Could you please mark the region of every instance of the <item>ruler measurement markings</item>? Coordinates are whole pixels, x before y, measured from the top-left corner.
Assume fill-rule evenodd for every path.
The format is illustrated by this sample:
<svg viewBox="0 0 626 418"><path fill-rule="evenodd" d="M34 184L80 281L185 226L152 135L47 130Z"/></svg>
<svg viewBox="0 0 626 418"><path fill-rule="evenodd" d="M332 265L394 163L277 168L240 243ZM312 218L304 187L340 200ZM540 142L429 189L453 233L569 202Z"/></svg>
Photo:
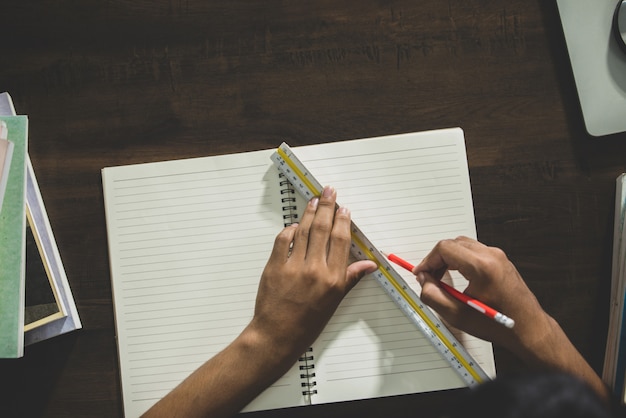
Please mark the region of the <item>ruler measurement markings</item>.
<svg viewBox="0 0 626 418"><path fill-rule="evenodd" d="M415 302L419 299L404 281L401 276L393 277L395 271L377 250L372 247L359 229L355 227L353 222L353 253L359 258L364 258L376 261L380 268L374 275L386 291L398 304L405 313L431 340L435 346L455 368L466 382L471 385L489 378L486 375L464 349L444 327L440 324L438 319L420 302ZM273 161L292 183L297 190L307 199L320 194L321 186L294 155L286 144L282 144L272 157Z"/></svg>

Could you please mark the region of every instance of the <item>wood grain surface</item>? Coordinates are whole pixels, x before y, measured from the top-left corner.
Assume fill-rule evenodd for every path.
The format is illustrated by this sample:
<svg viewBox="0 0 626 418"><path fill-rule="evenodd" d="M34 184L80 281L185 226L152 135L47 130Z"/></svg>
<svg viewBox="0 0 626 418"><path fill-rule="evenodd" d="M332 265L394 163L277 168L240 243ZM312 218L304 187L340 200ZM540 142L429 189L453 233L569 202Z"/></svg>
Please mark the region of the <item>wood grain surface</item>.
<svg viewBox="0 0 626 418"><path fill-rule="evenodd" d="M84 326L83 330L26 348L24 359L0 362L0 375L7 390L1 391L0 416L88 417L121 417L122 411L100 169L109 166L273 148L285 140L292 146L459 126L465 133L479 240L505 249L547 311L555 317L595 369L601 371L608 317L615 177L626 170L626 134L592 139L585 132L556 5L550 0L430 0L408 1L356 0L267 1L133 0L8 0L0 10L0 91L10 91L18 112L30 116L30 155ZM249 414L253 417L434 416L460 392L452 391ZM495 347L497 366L500 374L513 373L522 366L504 350Z"/></svg>

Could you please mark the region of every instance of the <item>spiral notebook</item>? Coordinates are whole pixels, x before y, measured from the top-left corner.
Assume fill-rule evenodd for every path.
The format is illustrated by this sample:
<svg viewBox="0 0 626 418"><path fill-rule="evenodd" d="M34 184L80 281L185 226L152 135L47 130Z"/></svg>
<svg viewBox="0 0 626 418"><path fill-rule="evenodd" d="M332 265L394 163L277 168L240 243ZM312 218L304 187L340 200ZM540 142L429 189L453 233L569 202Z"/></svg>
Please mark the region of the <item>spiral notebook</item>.
<svg viewBox="0 0 626 418"><path fill-rule="evenodd" d="M251 319L260 275L269 256L275 236L285 225L297 220L304 204L269 159L274 150L107 168L102 173L124 408L127 416L139 416L199 366L232 341ZM421 260L438 240L459 235L476 236L463 132L457 128L292 148L319 180L338 189L338 202L349 207L356 223L379 248L387 248L411 260ZM463 386L463 382L415 326L402 313L373 279L365 277L346 297L316 342L293 368L245 408L245 412L448 389ZM489 375L495 375L492 345L459 332L458 338ZM462 278L454 277L456 287L464 286Z"/></svg>

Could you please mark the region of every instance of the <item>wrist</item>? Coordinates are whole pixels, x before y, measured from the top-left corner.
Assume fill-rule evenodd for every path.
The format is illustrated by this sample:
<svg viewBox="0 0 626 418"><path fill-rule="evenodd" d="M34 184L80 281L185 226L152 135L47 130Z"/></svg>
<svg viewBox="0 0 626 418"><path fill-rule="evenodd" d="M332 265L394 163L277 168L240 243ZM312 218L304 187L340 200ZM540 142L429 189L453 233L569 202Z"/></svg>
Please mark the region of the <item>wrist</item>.
<svg viewBox="0 0 626 418"><path fill-rule="evenodd" d="M560 345L555 339L557 334L555 330L560 328L554 319L546 312L542 308L538 303L529 304L536 301L529 300L527 304L515 315L516 323L510 335L500 341L506 348L522 360L526 365L542 369L547 365L553 364L556 360L552 358L554 355L554 348Z"/></svg>
<svg viewBox="0 0 626 418"><path fill-rule="evenodd" d="M591 370L590 366L574 346L556 320L543 310L541 317L530 323L532 329L528 329L524 334L517 336L518 340L516 347L511 350L516 354L529 366L538 370L549 370L568 373L580 376L587 375Z"/></svg>
<svg viewBox="0 0 626 418"><path fill-rule="evenodd" d="M239 345L249 358L254 360L259 366L278 373L277 378L281 376L297 361L303 350L278 339L274 336L255 326L254 321L247 326L234 343Z"/></svg>
<svg viewBox="0 0 626 418"><path fill-rule="evenodd" d="M546 313L542 312L541 318L537 321L527 324L530 327L516 336L517 340L517 355L524 360L526 364L540 368L547 366L552 369L558 362L558 358L553 350L561 345L555 341L558 333L556 329L558 325L554 319Z"/></svg>

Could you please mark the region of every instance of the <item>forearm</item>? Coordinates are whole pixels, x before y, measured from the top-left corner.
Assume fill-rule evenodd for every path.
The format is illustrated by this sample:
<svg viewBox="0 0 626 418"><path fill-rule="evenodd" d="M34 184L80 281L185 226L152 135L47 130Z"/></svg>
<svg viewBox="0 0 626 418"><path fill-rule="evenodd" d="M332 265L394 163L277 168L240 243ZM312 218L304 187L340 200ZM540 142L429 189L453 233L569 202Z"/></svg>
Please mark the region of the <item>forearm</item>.
<svg viewBox="0 0 626 418"><path fill-rule="evenodd" d="M545 312L544 317L537 325L534 332L523 339L510 346L511 350L530 366L542 370L551 370L568 373L577 377L585 382L603 399L608 401L610 397L608 389L596 373L571 342L557 322Z"/></svg>
<svg viewBox="0 0 626 418"><path fill-rule="evenodd" d="M272 351L276 346L264 340L262 335L248 328L224 350L205 363L145 414L144 417L228 417L237 413L267 387L284 374L297 359L297 355Z"/></svg>

